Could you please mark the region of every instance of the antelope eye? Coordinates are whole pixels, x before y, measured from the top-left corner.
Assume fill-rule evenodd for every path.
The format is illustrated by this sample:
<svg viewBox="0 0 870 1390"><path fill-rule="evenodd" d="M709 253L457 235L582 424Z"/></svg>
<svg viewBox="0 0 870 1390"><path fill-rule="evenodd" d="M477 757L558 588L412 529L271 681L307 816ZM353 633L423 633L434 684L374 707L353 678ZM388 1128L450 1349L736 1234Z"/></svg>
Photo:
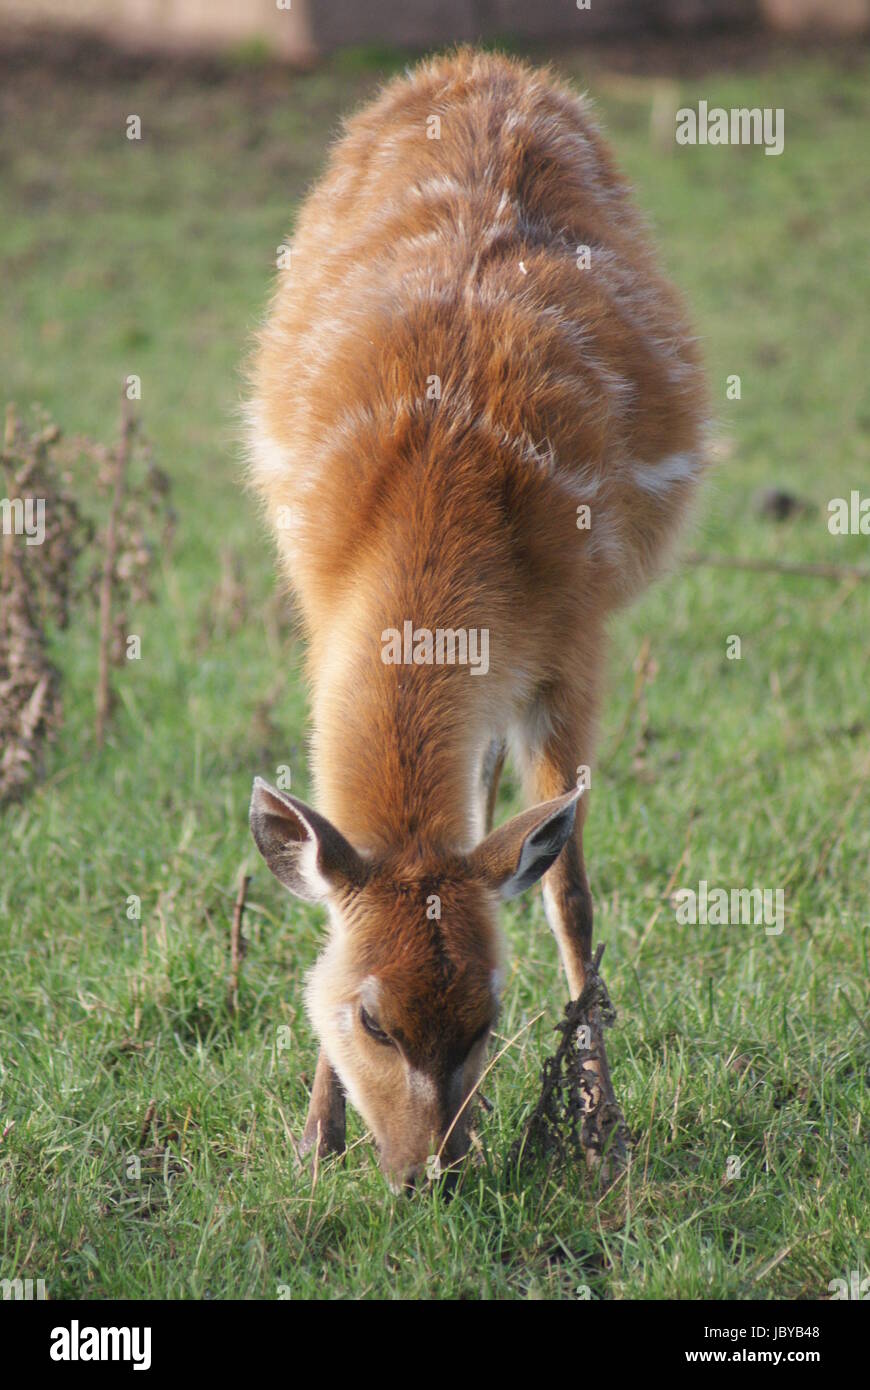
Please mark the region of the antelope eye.
<svg viewBox="0 0 870 1390"><path fill-rule="evenodd" d="M392 1041L388 1034L381 1029L364 1007L360 1007L360 1021L364 1029L377 1041L382 1044L392 1045Z"/></svg>

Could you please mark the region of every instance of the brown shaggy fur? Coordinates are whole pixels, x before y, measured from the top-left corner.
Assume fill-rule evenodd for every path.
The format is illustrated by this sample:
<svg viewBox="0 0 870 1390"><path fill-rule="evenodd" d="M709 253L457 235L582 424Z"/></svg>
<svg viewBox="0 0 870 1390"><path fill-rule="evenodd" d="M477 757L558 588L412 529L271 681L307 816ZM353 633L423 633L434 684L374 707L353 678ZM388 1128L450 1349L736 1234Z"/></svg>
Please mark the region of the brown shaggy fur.
<svg viewBox="0 0 870 1390"><path fill-rule="evenodd" d="M649 578L671 544L701 471L705 400L698 354L678 296L659 272L642 224L584 101L543 73L501 57L464 50L422 65L349 121L324 176L303 208L253 361L249 414L253 481L267 508L308 635L314 724L313 755L318 805L366 859L380 887L349 917L350 955L337 994L352 999L362 972L386 978L394 1026L408 1034L448 1012L439 973L451 958L459 978L481 952L487 966L464 992L463 1038L490 1010L481 981L494 958L491 894L479 886L473 908L458 887L454 911L430 923L416 900L425 883L468 881L468 853L483 832L478 793L482 758L493 740L510 733L517 741L533 797L547 801L573 785L578 764L591 763L606 617ZM548 910L574 994L579 992L591 942L591 912L582 859L582 813L573 839L545 881ZM381 634L407 620L423 627L489 630L490 672L478 677L460 665L385 665ZM578 528L578 506L591 508L590 529ZM590 268L578 264L582 246L590 248ZM440 138L428 138L434 115L440 119Z"/></svg>

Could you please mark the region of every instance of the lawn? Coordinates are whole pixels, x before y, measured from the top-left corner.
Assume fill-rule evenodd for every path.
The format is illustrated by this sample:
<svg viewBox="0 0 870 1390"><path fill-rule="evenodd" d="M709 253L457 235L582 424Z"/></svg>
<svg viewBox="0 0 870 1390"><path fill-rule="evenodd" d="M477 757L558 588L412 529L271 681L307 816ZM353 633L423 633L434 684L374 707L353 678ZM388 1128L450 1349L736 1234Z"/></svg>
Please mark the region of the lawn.
<svg viewBox="0 0 870 1390"><path fill-rule="evenodd" d="M291 1137L300 1135L316 1053L301 990L323 934L322 913L286 895L255 855L246 820L251 777L291 766L294 792L309 793L300 648L276 601L272 550L239 477L240 361L266 298L276 251L340 121L403 56L344 55L305 75L237 63L220 72L102 63L72 71L4 68L0 85L0 396L26 410L39 401L67 431L113 437L120 379L140 375L142 423L173 483L177 541L158 566L156 604L135 614L143 655L118 675L119 703L104 751L92 747L95 630L85 622L56 637L53 656L64 672L66 720L41 785L0 825L0 1277L44 1279L50 1298L828 1298L828 1282L868 1268L868 940L870 936L870 586L865 582L677 565L651 593L614 623L609 685L585 843L607 982L620 1016L608 1042L615 1083L635 1140L631 1171L603 1198L580 1173L508 1165L509 1150L531 1108L565 994L537 890L504 911L513 956L495 1051L520 1032L485 1081L493 1112L478 1116L479 1143L454 1199L392 1197L356 1116L344 1160L298 1164ZM667 266L690 300L707 355L716 418L716 466L684 550L767 560L867 565L870 538L829 534L827 501L870 491L870 410L866 371L868 57L783 52L747 67L717 66L676 78L678 105L783 107L786 149L672 147L650 137L651 80L617 73L593 54L566 53L558 65L590 92L655 229ZM784 928L680 924L667 892L701 883L784 891ZM226 1008L229 925L239 875L252 871L238 1012ZM758 510L758 492L780 486L810 504L780 523ZM243 587L232 611L220 599L221 556L236 556ZM498 815L519 809L517 781L507 776ZM142 141L124 137L129 114L142 117ZM741 399L726 399L726 377L741 376ZM127 918L129 896L141 898L142 921Z"/></svg>

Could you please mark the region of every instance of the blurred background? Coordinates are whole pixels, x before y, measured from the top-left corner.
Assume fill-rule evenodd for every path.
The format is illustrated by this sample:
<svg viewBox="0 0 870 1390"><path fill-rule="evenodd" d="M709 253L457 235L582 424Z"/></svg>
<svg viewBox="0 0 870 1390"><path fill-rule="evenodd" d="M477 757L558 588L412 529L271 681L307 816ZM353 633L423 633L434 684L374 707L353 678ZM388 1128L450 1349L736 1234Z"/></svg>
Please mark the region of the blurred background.
<svg viewBox="0 0 870 1390"><path fill-rule="evenodd" d="M45 1278L52 1297L273 1297L280 1282L296 1296L573 1297L579 1283L599 1297L823 1298L829 1279L867 1268L867 1017L870 785L868 535L829 532L829 500L870 495L867 347L870 82L866 0L592 0L588 11L568 0L253 0L0 0L0 408L12 404L36 442L3 454L14 472L53 448L45 411L73 450L80 435L96 441L75 474L80 502L113 464L122 381L137 379L135 414L161 476L142 474L175 513L171 533L131 523L120 560L148 567L150 598L133 586L118 616L141 650L110 669L114 698L102 741L94 735L99 629L93 604L31 635L62 699L15 799L0 808L0 1180L5 1220L0 1276ZM298 643L264 532L244 483L239 421L245 355L302 198L321 170L342 119L424 51L471 38L544 63L589 97L698 330L711 383L714 469L675 568L615 625L585 848L609 988L621 1018L608 1048L620 1097L640 1145L626 1226L616 1204L590 1215L574 1189L546 1177L515 1192L503 1165L529 1106L565 995L539 895L520 898L504 912L513 958L501 1030L522 1036L487 1080L486 1169L474 1170L474 1202L392 1211L367 1143L315 1179L292 1162L316 1058L301 984L322 942L322 914L290 898L259 864L246 824L252 775L292 768L292 790L307 798L307 702ZM702 881L785 890L785 932L677 924L669 889ZM774 158L757 146L677 146L675 113L700 103L784 110L785 150ZM248 954L229 1005L230 929L240 876L249 871ZM99 570L107 527L105 490L95 499L96 538L80 559ZM498 815L519 809L519 782L507 776ZM722 1184L730 1155L744 1156L747 1182ZM15 556L37 569L50 548L20 546ZM0 620L0 713L9 672ZM141 1159L142 1182L127 1179L129 1155Z"/></svg>
<svg viewBox="0 0 870 1390"><path fill-rule="evenodd" d="M419 47L511 35L519 40L572 40L646 32L688 34L713 26L764 25L783 32L822 31L850 34L866 30L870 17L870 0L594 0L406 0L265 0L107 0L0 0L0 17L10 22L86 27L108 39L138 48L165 44L220 51L241 44L260 44L289 61L307 62L328 51L348 45L388 43L394 45Z"/></svg>

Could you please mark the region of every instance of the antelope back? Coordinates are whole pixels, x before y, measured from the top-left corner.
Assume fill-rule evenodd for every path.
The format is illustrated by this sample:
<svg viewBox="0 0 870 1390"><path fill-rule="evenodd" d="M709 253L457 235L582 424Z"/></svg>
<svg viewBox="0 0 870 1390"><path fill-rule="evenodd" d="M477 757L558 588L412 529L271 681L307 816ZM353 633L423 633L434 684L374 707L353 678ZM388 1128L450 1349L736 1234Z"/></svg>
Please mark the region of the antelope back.
<svg viewBox="0 0 870 1390"><path fill-rule="evenodd" d="M553 584L574 577L580 549L584 582L605 605L630 593L649 575L670 540L702 465L701 432L706 406L697 349L676 291L661 277L644 228L595 124L589 105L545 74L498 56L467 51L424 64L348 122L323 178L303 207L252 366L250 429L253 480L273 520L282 557L309 623L337 597L397 517L415 484L407 472L426 467L430 519L460 491L466 504L464 527L454 508L440 538L482 549L481 531L497 520L539 559L555 534L565 559L551 568ZM552 515L554 499L590 506L594 520L578 547L576 507L561 507L574 531L570 548ZM407 541L426 546L420 526Z"/></svg>

